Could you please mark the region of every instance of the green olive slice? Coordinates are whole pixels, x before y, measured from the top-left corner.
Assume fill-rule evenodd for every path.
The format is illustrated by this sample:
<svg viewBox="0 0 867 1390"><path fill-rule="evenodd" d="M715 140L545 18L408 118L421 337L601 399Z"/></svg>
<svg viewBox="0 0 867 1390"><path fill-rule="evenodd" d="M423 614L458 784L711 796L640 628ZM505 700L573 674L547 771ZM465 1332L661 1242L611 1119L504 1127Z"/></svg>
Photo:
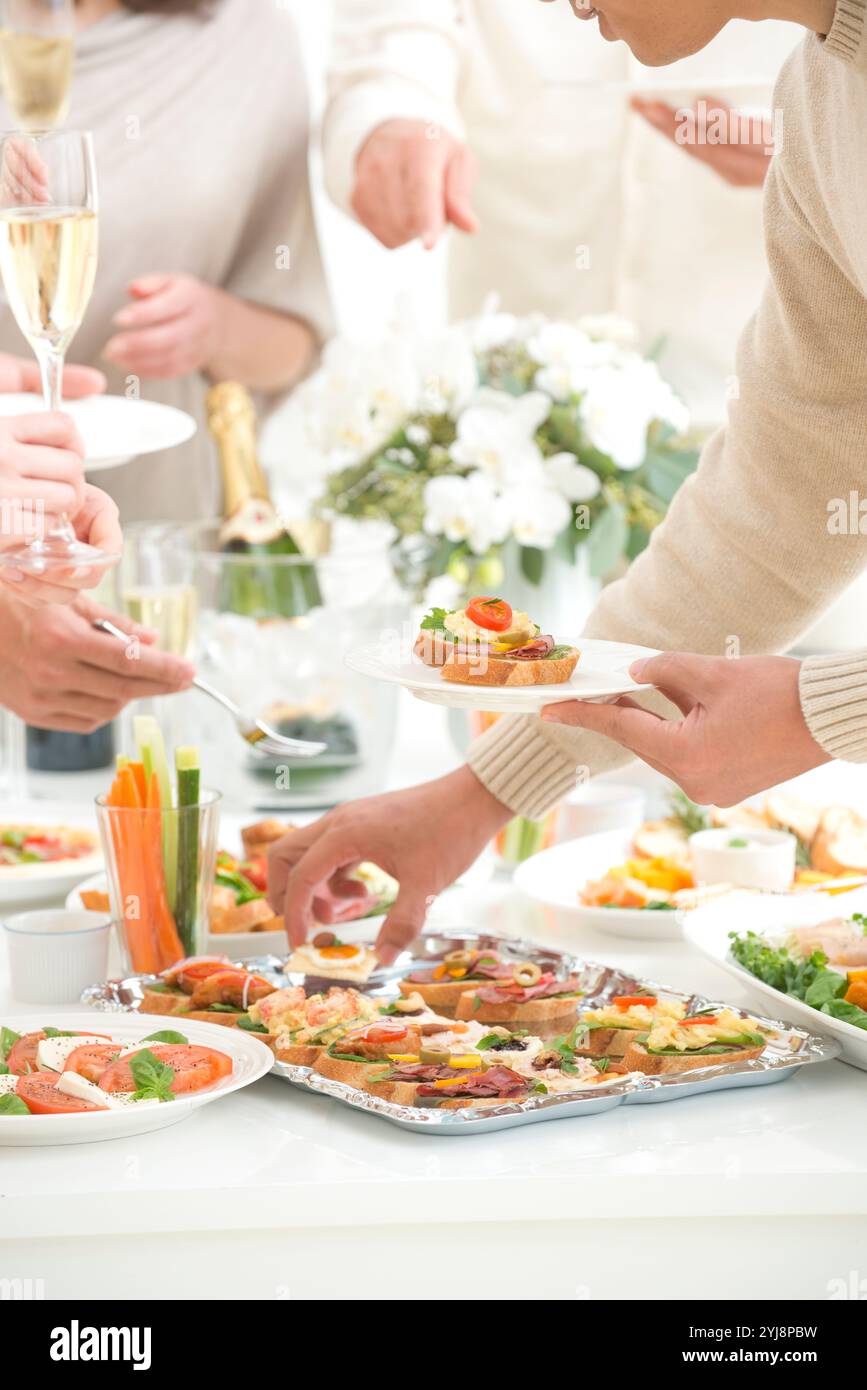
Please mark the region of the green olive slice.
<svg viewBox="0 0 867 1390"><path fill-rule="evenodd" d="M541 977L542 971L539 965L529 961L517 963L513 970L513 978L515 983L525 988L534 985Z"/></svg>

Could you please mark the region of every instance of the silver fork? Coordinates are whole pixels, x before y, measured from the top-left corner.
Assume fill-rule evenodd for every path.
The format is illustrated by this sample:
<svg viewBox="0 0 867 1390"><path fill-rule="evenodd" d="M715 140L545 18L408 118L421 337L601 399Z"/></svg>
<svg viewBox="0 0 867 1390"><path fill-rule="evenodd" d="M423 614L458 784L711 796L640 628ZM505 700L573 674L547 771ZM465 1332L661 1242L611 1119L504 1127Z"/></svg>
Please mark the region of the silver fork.
<svg viewBox="0 0 867 1390"><path fill-rule="evenodd" d="M289 754L299 758L313 758L326 751L326 743L294 739L282 735L262 720L252 720L226 695L196 675L192 683L194 687L223 706L234 718L239 733L246 743L258 753L277 757ZM130 636L105 618L91 621L95 629L108 634L128 644Z"/></svg>

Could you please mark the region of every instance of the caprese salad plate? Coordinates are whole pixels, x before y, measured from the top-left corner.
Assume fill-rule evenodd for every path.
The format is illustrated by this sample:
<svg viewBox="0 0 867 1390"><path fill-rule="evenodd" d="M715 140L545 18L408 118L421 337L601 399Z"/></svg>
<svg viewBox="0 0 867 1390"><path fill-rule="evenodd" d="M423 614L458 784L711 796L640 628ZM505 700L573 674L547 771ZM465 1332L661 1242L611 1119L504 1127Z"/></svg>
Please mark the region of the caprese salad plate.
<svg viewBox="0 0 867 1390"><path fill-rule="evenodd" d="M444 679L440 667L426 664L411 643L403 644L387 639L355 649L346 656L346 663L351 669L370 678L401 686L422 701L452 708L483 710L496 713L539 714L544 706L571 700L606 701L652 688L632 681L628 669L635 660L659 654L654 649L582 637L575 645L581 655L567 680L556 683L486 685L473 683L454 683Z"/></svg>
<svg viewBox="0 0 867 1390"><path fill-rule="evenodd" d="M119 1015L103 1020L91 1012L52 1017L48 1006L44 1018L39 1014L0 1019L0 1147L82 1143L126 1137L170 1126L187 1118L199 1107L222 1098L258 1080L273 1067L273 1053L253 1034L202 1022L163 1020L151 1016Z"/></svg>
<svg viewBox="0 0 867 1390"><path fill-rule="evenodd" d="M3 817L0 821L0 906L59 895L101 867L103 860L96 831L77 825L30 821Z"/></svg>

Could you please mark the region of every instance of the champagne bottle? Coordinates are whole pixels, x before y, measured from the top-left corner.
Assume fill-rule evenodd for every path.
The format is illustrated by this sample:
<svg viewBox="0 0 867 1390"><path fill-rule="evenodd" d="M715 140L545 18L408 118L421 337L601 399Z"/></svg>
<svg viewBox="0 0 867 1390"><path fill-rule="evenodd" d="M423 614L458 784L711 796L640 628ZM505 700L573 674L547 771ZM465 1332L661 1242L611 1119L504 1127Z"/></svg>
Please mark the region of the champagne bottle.
<svg viewBox="0 0 867 1390"><path fill-rule="evenodd" d="M302 556L301 548L283 526L273 504L257 452L257 429L254 405L246 387L234 382L221 382L210 389L207 398L208 425L218 447L224 487L224 519L219 535L220 550L236 559L226 565L221 597L221 608L255 618L298 618L323 602L314 564L281 563L281 558Z"/></svg>

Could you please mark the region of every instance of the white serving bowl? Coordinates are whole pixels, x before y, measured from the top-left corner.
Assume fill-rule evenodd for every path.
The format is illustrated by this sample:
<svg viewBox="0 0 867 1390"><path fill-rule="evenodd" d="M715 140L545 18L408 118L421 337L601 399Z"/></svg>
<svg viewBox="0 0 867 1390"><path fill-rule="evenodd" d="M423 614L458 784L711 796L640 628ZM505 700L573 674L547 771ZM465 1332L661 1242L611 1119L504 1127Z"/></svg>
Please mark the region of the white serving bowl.
<svg viewBox="0 0 867 1390"><path fill-rule="evenodd" d="M717 828L697 832L690 837L689 844L695 878L699 885L729 884L733 887L785 891L792 887L795 872L797 843L795 836L785 831L754 829Z"/></svg>

